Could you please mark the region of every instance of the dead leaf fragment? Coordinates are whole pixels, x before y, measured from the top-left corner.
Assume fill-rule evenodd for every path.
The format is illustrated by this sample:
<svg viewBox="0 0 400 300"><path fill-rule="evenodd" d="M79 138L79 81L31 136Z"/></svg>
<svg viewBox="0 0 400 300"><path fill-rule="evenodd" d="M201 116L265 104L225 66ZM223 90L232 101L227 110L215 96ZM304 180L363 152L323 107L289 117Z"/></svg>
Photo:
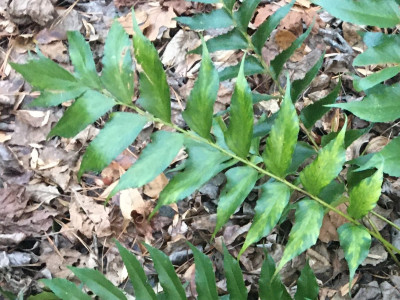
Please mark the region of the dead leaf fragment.
<svg viewBox="0 0 400 300"><path fill-rule="evenodd" d="M164 188L168 183L168 179L164 174L164 173L159 174L154 180L144 186L144 194L154 199L156 199L160 196L159 195Z"/></svg>

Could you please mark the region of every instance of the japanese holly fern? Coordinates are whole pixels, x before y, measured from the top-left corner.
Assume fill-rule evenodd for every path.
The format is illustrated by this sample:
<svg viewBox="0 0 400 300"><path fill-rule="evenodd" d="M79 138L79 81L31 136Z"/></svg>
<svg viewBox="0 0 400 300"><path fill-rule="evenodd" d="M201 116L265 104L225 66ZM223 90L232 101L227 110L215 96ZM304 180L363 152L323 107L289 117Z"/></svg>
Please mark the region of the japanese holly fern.
<svg viewBox="0 0 400 300"><path fill-rule="evenodd" d="M380 240L391 253L400 251L384 240L380 234L363 226L360 220L373 209L380 196L383 172L391 174L394 167L381 159L393 156L393 150L400 138L395 139L378 154L369 159L364 157L356 161L366 169L376 169L371 176L353 176L347 185L337 178L345 162L345 148L367 130L353 130L346 134L347 122L340 131L324 137L321 150L298 140L300 124L306 133L330 108L325 106L331 104L345 108L368 120L364 112L370 109L371 103L382 100L375 93L393 93L399 90L398 85L390 87L380 86L377 92L373 92L353 110L344 104L334 104L340 89L340 82L328 96L302 110L299 117L294 107L295 103L317 74L323 62L323 55L302 79L291 82L287 79L286 90L281 89L281 110L268 118L264 116L254 123L253 105L258 101L272 98L251 91L245 76L256 74L265 74L278 84L285 63L309 35L311 27L296 39L291 46L272 59L268 66L261 58L261 49L271 33L293 6L295 0L276 11L250 36L247 31L248 25L260 0L244 0L239 6L232 0L202 0L198 2L219 4L211 13L177 18L179 22L195 30L218 28L230 28L227 33L208 40L192 52L203 54L199 74L182 115L188 128L181 128L171 122L170 94L166 76L156 50L141 32L135 19L133 42L134 57L139 71L139 98L134 102L134 75L129 38L119 23L115 22L111 27L105 46L101 76L97 72L89 46L78 32L68 33L69 51L74 70L72 74L39 53L37 58L25 64L11 64L32 86L42 93L31 104L40 107L56 106L71 99L76 99L48 136L72 137L107 113L108 122L88 147L83 157L78 176L88 171L99 172L134 141L147 122L160 123L171 128L174 132L161 130L152 134L150 142L135 163L120 179L110 196L128 188L136 188L148 183L168 167L182 147L189 154L183 170L171 179L160 195L152 216L164 205L172 204L189 196L217 174L224 171L227 181L218 199L217 220L214 237L244 201L259 181L260 195L255 208L255 216L239 256L251 245L268 235L288 209L295 209L295 223L291 231L283 256L274 273L278 273L286 263L316 243L325 213L331 209L346 218L349 222L337 229L350 271L350 281L358 267L368 254L372 236ZM216 100L219 82L235 77L235 86L229 109L225 113L226 124L220 116L214 118L213 105ZM208 52L233 49L246 51L241 63L217 72ZM395 43L396 37L381 35L370 42L371 49L384 43ZM349 202L347 213L343 213L335 207L342 202ZM304 196L293 203L288 202L294 190ZM307 166L298 170L305 160L310 157L314 158ZM367 1L345 1L357 6ZM330 1L322 1L318 4L331 7ZM121 107L131 108L130 112L119 112ZM365 89L365 81L361 79L358 86ZM357 58L374 56L367 52ZM375 25L391 25L383 22ZM368 60L364 64L378 62ZM388 121L386 118L372 121ZM243 299L240 295L231 299ZM349 193L343 195L345 187ZM286 179L289 174L292 182ZM335 9L341 6L335 3ZM372 116L381 115L375 112Z"/></svg>

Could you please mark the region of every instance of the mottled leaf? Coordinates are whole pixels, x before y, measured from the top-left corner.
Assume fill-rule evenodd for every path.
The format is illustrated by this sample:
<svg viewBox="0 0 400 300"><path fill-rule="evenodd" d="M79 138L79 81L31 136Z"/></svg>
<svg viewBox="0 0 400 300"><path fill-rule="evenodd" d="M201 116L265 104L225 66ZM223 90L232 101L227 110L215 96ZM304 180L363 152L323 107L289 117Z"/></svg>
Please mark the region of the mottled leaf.
<svg viewBox="0 0 400 300"><path fill-rule="evenodd" d="M189 27L193 30L203 30L221 28L225 28L233 25L233 21L231 16L226 10L222 9L216 9L209 13L197 14L192 17L179 17L175 18L175 20Z"/></svg>
<svg viewBox="0 0 400 300"><path fill-rule="evenodd" d="M58 297L63 300L88 300L93 299L85 293L79 288L75 285L77 284L71 282L66 279L60 278L56 278L52 279L45 279L39 280L42 282Z"/></svg>
<svg viewBox="0 0 400 300"><path fill-rule="evenodd" d="M225 275L227 282L227 288L230 295L229 300L240 300L247 299L247 289L246 289L243 277L238 261L233 258L230 254L224 245L224 267Z"/></svg>

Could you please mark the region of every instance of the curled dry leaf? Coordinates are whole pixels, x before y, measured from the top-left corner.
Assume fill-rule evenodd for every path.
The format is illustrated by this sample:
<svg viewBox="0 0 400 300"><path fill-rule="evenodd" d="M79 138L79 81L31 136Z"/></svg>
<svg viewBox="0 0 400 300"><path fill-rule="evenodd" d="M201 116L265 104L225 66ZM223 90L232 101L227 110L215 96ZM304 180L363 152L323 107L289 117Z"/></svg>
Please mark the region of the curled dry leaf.
<svg viewBox="0 0 400 300"><path fill-rule="evenodd" d="M319 239L324 243L328 243L332 241L339 241L337 230L341 225L348 222L346 219L332 211L329 211L324 217L320 231ZM347 205L343 203L336 207L345 214L347 210Z"/></svg>

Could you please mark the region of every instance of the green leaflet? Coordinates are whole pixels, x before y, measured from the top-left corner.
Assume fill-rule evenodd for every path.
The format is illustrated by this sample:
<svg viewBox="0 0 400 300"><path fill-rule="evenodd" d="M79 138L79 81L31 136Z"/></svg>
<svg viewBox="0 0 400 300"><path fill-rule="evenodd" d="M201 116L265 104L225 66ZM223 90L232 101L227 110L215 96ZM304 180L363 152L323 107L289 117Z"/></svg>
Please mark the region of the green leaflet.
<svg viewBox="0 0 400 300"><path fill-rule="evenodd" d="M69 48L69 53L71 61L74 67L74 71L78 78L86 85L94 89L101 89L101 82L97 73L91 50L89 44L85 40L83 36L77 31L69 31L67 34L68 38Z"/></svg>
<svg viewBox="0 0 400 300"><path fill-rule="evenodd" d="M348 214L355 219L360 219L366 215L375 207L378 200L381 194L381 187L383 179L383 170L382 165L372 176L364 179L360 181L360 183L353 187L349 194L350 198L348 199L350 204L347 209Z"/></svg>
<svg viewBox="0 0 400 300"><path fill-rule="evenodd" d="M294 294L294 299L297 300L314 299L318 299L319 288L315 275L308 262L306 262L306 266L302 269L301 274L297 282L297 290L295 296Z"/></svg>
<svg viewBox="0 0 400 300"><path fill-rule="evenodd" d="M245 49L248 47L248 43L246 39L238 29L234 27L234 29L225 34L219 35L211 39L207 40L206 44L209 52L213 52L221 50L232 50ZM195 49L189 52L192 53L200 54L202 47L200 46Z"/></svg>
<svg viewBox="0 0 400 300"><path fill-rule="evenodd" d="M238 261L233 258L230 254L224 244L224 267L225 275L227 282L227 287L229 294L229 300L240 300L247 299L247 289L246 289L243 277Z"/></svg>
<svg viewBox="0 0 400 300"><path fill-rule="evenodd" d="M261 300L292 300L291 296L290 296L282 282L278 273L277 276L273 277L275 273L275 263L271 256L266 252L265 254L266 256L262 266L261 271L259 282L259 296Z"/></svg>
<svg viewBox="0 0 400 300"><path fill-rule="evenodd" d="M39 281L43 282L47 287L49 287L54 294L58 297L63 300L88 300L93 299L85 293L74 284L66 279L56 278L50 280L48 279L43 279Z"/></svg>
<svg viewBox="0 0 400 300"><path fill-rule="evenodd" d="M294 4L296 0L292 0L290 3L280 8L273 14L267 18L267 20L262 23L252 37L252 42L258 55L261 55L261 50L267 40L272 32L278 25L283 18L288 14L291 8Z"/></svg>
<svg viewBox="0 0 400 300"><path fill-rule="evenodd" d="M92 171L99 172L109 165L113 159L114 159L135 140L138 135L143 128L147 121L145 117L135 114L127 112L117 112L110 115L110 119L88 147L83 157L79 172L78 173L78 178L80 178L83 173L89 170Z"/></svg>
<svg viewBox="0 0 400 300"><path fill-rule="evenodd" d="M278 79L284 65L287 61L299 47L300 47L311 31L314 24L314 21L307 30L306 32L305 32L291 44L291 46L285 50L284 50L273 59L270 63L270 69L273 77L276 81Z"/></svg>
<svg viewBox="0 0 400 300"><path fill-rule="evenodd" d="M262 156L267 170L280 177L285 177L287 171L291 164L294 151L297 142L299 130L299 120L294 106L290 97L291 91L290 86L289 75L287 81L286 93L276 119L271 129L269 136L266 141L266 146Z"/></svg>
<svg viewBox="0 0 400 300"><path fill-rule="evenodd" d="M202 61L198 77L187 101L186 110L181 114L190 128L202 137L206 139L210 139L210 132L212 124L213 112L213 108L217 95L219 87L219 80L218 73L213 64L209 55L206 45L203 40L203 50Z"/></svg>
<svg viewBox="0 0 400 300"><path fill-rule="evenodd" d="M399 73L400 69L399 65L394 67L389 67L381 70L367 77L361 79L357 78L354 79L353 84L355 90L360 91L369 89L380 83L389 79L393 77Z"/></svg>
<svg viewBox="0 0 400 300"><path fill-rule="evenodd" d="M318 196L321 199L325 202L333 206L335 206L335 204L342 196L345 190L345 186L344 183L340 183L335 180L334 180L322 190Z"/></svg>
<svg viewBox="0 0 400 300"><path fill-rule="evenodd" d="M132 285L134 288L136 298L146 300L157 300L157 297L155 293L152 288L147 281L147 278L143 269L140 263L134 255L133 255L125 248L118 242L116 242L116 245L129 275Z"/></svg>
<svg viewBox="0 0 400 300"><path fill-rule="evenodd" d="M241 64L230 106L230 117L228 129L224 134L226 143L233 152L242 158L246 158L250 148L253 131L253 124L254 118L253 114L252 93L244 75L244 58Z"/></svg>
<svg viewBox="0 0 400 300"><path fill-rule="evenodd" d="M37 294L33 296L30 296L26 299L29 300L59 300L61 299L54 294L55 293L49 292L42 292L39 294ZM10 300L14 300L18 297L14 296L13 298L9 298ZM72 299L70 298L65 298L68 299ZM0 292L1 294L1 289ZM78 298L81 299L83 298ZM90 297L89 299L91 299Z"/></svg>
<svg viewBox="0 0 400 300"><path fill-rule="evenodd" d="M336 86L327 96L308 106L302 109L300 116L300 118L307 129L310 129L315 123L317 121L326 113L330 110L330 107L326 107L326 105L335 103L341 88L341 79Z"/></svg>
<svg viewBox="0 0 400 300"><path fill-rule="evenodd" d="M238 255L240 257L249 246L254 243L259 241L262 238L268 235L278 222L286 205L288 204L290 196L290 189L285 184L278 182L268 182L263 184L261 188L262 192L260 197L257 201L255 209L255 215L251 226L246 237L244 244Z"/></svg>
<svg viewBox="0 0 400 300"><path fill-rule="evenodd" d="M282 258L275 273L278 273L286 263L306 250L315 244L318 238L324 214L324 208L318 203L310 199L304 199L297 203L297 207L295 215L296 221L290 232L289 239Z"/></svg>
<svg viewBox="0 0 400 300"><path fill-rule="evenodd" d="M317 158L300 173L300 180L305 189L313 195L318 195L324 187L328 185L340 172L345 161L344 137L347 124L347 120L342 129L336 138L330 142L327 146L321 149L318 154Z"/></svg>
<svg viewBox="0 0 400 300"><path fill-rule="evenodd" d="M221 28L225 28L234 25L232 19L230 15L226 10L222 9L217 9L207 14L197 14L192 17L179 17L175 18L175 20L189 27L193 30L203 30Z"/></svg>
<svg viewBox="0 0 400 300"><path fill-rule="evenodd" d="M228 170L225 174L227 178L227 182L225 186L221 192L220 197L218 201L217 216L217 220L216 227L213 234L212 238L214 238L217 233L228 220L235 211L243 202L253 188L258 178L258 172L252 168L245 166L240 167L236 167Z"/></svg>
<svg viewBox="0 0 400 300"><path fill-rule="evenodd" d="M222 2L228 11L232 11L234 5L236 1L237 0L222 0ZM221 0L220 1L221 3Z"/></svg>
<svg viewBox="0 0 400 300"><path fill-rule="evenodd" d="M146 248L149 252L153 260L155 269L156 269L160 283L164 290L166 299L185 300L187 299L183 288L181 283L174 270L174 268L169 259L168 256L161 251L150 246L151 245L144 244Z"/></svg>
<svg viewBox="0 0 400 300"><path fill-rule="evenodd" d="M128 35L122 26L118 21L114 21L111 27L107 37L104 49L104 55L102 60L103 68L101 78L102 81L107 90L111 92L119 101L127 104L131 104L134 91L133 73L132 69L131 44Z"/></svg>
<svg viewBox="0 0 400 300"><path fill-rule="evenodd" d="M391 141L379 152L360 157L350 162L360 166L356 171L361 171L366 170L372 168L378 168L383 162L383 172L391 176L400 177L400 155L399 157L400 149L400 137L396 137Z"/></svg>
<svg viewBox="0 0 400 300"><path fill-rule="evenodd" d="M66 111L63 116L51 131L48 136L48 138L55 136L60 136L68 138L73 137L85 128L85 127L94 122L107 112L115 105L115 101L113 99L109 98L98 92L91 90L89 90L77 99Z"/></svg>
<svg viewBox="0 0 400 300"><path fill-rule="evenodd" d="M165 122L170 123L171 121L171 112L169 88L164 70L157 51L148 39L142 33L137 23L134 13L132 13L134 34L133 37L134 52L136 60L140 64L143 71L139 75L139 82L140 98L138 99L138 103L149 112Z"/></svg>
<svg viewBox="0 0 400 300"><path fill-rule="evenodd" d="M161 206L174 203L187 197L221 171L233 164L236 161L226 161L230 158L217 150L205 144L193 141L188 139L185 143L189 156L186 162L184 171L178 174L173 178L171 180L161 193L156 207L150 215L150 219L154 215Z"/></svg>
<svg viewBox="0 0 400 300"><path fill-rule="evenodd" d="M368 25L380 27L392 27L400 23L400 14L398 6L395 0L376 0L372 1L368 0L338 0L334 1L328 0L313 0L314 3L321 6L334 16L344 21L362 25Z"/></svg>
<svg viewBox="0 0 400 300"><path fill-rule="evenodd" d="M300 141L301 142L297 142L294 151L291 164L287 172L289 174L296 172L299 167L306 159L310 157L314 154L316 154L316 152L314 148L308 144Z"/></svg>
<svg viewBox="0 0 400 300"><path fill-rule="evenodd" d="M198 294L197 300L218 300L218 295L215 276L211 260L204 254L194 246L191 243L187 242L192 250L195 262L195 274L196 290Z"/></svg>
<svg viewBox="0 0 400 300"><path fill-rule="evenodd" d="M355 140L356 140L363 135L369 132L374 124L371 124L371 125L365 128L361 129L355 129L347 130L345 135L344 146L346 150ZM340 133L338 132L332 132L328 134L323 136L321 142L321 146L324 147Z"/></svg>
<svg viewBox="0 0 400 300"><path fill-rule="evenodd" d="M121 177L118 184L112 191L108 197L111 197L121 190L140 187L148 183L167 168L183 146L183 134L175 133L164 131L158 131L153 133L151 137L152 142L146 146L133 166L128 169Z"/></svg>
<svg viewBox="0 0 400 300"><path fill-rule="evenodd" d="M246 32L250 21L253 14L255 10L260 2L260 0L245 0L247 1L243 1L238 10L238 11L235 12L234 17L236 21L236 24L240 30Z"/></svg>
<svg viewBox="0 0 400 300"><path fill-rule="evenodd" d="M400 118L400 103L398 100L400 96L400 84L397 83L390 86L380 85L378 86L369 94L362 101L346 103L339 103L328 105L331 107L338 107L349 111L360 118L372 122L389 122Z"/></svg>
<svg viewBox="0 0 400 300"><path fill-rule="evenodd" d="M358 267L364 260L368 255L371 243L371 237L367 230L363 226L355 225L350 223L346 223L338 228L338 232L339 236L340 244L344 252L345 258L348 264L350 273L350 278L349 282L351 283L354 276L355 272Z"/></svg>
<svg viewBox="0 0 400 300"><path fill-rule="evenodd" d="M244 66L244 75L247 76L264 73L264 68L260 62L254 56L248 55L250 56L246 56ZM238 65L231 66L226 68L219 72L219 75L220 81L231 79L236 77L240 69L241 64L236 64Z"/></svg>
<svg viewBox="0 0 400 300"><path fill-rule="evenodd" d="M302 79L295 80L292 84L291 91L291 98L294 104L296 102L303 91L310 85L313 80L317 75L323 63L323 59L325 55L325 51L321 56L319 60L315 63Z"/></svg>
<svg viewBox="0 0 400 300"><path fill-rule="evenodd" d="M125 300L127 299L121 290L116 287L102 274L98 271L93 269L69 267L70 270L91 290L98 296L102 299L107 300Z"/></svg>
<svg viewBox="0 0 400 300"><path fill-rule="evenodd" d="M56 106L66 101L70 100L75 99L83 94L87 89L88 88L82 87L76 87L66 91L62 90L58 91L42 91L39 97L38 97L32 101L29 105L29 107L45 107Z"/></svg>

